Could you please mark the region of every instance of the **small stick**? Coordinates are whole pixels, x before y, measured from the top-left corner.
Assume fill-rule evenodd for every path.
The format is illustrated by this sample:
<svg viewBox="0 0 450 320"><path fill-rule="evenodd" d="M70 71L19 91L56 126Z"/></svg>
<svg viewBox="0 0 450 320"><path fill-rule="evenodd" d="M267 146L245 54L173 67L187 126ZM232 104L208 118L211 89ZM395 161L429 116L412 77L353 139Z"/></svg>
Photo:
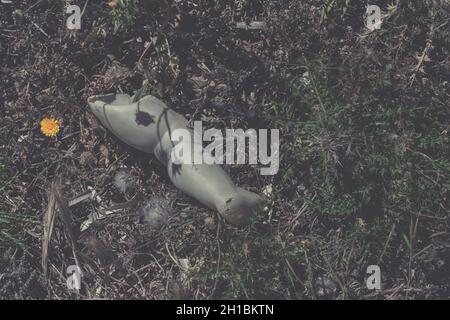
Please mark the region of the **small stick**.
<svg viewBox="0 0 450 320"><path fill-rule="evenodd" d="M245 22L237 22L236 24L236 28L240 29L251 30L261 30L266 28L266 23L263 21L253 21L248 24Z"/></svg>

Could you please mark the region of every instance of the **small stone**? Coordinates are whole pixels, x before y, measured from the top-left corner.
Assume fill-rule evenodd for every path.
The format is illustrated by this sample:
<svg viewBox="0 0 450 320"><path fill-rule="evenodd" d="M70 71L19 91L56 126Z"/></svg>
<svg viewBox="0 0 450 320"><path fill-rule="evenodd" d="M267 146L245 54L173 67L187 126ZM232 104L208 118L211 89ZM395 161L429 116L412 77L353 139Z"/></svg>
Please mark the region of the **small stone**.
<svg viewBox="0 0 450 320"><path fill-rule="evenodd" d="M316 281L316 289L319 296L323 296L332 294L336 293L337 289L337 285L331 279L326 276L319 276Z"/></svg>
<svg viewBox="0 0 450 320"><path fill-rule="evenodd" d="M208 217L204 219L205 226L211 231L215 230L216 227L214 219L212 217Z"/></svg>
<svg viewBox="0 0 450 320"><path fill-rule="evenodd" d="M23 11L19 9L17 9L12 12L12 15L14 22L16 25L21 23L23 20Z"/></svg>
<svg viewBox="0 0 450 320"><path fill-rule="evenodd" d="M91 164L95 164L96 160L94 156L91 152L87 151L85 151L81 153L80 158L80 164L83 166Z"/></svg>

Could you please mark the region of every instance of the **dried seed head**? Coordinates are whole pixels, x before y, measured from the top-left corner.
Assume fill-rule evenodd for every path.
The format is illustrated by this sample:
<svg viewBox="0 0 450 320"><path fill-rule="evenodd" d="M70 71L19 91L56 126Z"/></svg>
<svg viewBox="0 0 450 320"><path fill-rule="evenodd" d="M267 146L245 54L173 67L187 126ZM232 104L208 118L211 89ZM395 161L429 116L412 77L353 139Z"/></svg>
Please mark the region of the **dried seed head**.
<svg viewBox="0 0 450 320"><path fill-rule="evenodd" d="M136 184L135 178L126 171L125 170L121 170L116 173L116 174L114 178L114 184L117 189L124 194L128 192L133 192L131 191L135 190Z"/></svg>
<svg viewBox="0 0 450 320"><path fill-rule="evenodd" d="M146 201L143 206L139 209L139 213L142 222L146 224L152 229L160 229L165 226L167 222L169 217L173 211L168 200L164 198L153 198Z"/></svg>

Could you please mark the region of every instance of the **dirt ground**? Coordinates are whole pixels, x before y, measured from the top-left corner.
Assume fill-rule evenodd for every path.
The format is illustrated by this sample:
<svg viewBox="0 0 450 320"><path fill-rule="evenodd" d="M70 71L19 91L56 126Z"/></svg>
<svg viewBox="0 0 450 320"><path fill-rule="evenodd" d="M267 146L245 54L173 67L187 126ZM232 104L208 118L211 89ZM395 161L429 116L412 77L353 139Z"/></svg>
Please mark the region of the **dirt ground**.
<svg viewBox="0 0 450 320"><path fill-rule="evenodd" d="M223 299L371 299L450 298L450 283L449 110L448 2L444 1L377 1L386 16L382 29L371 33L364 25L366 1L266 1L262 0L186 1L97 1L23 0L0 4L0 204L0 297L16 299ZM189 120L200 120L216 128L280 128L282 143L280 172L275 176L261 176L256 166L225 165L225 169L239 186L269 195L268 211L262 212L248 228L236 229L226 224L220 216L175 189L158 159L137 151L115 139L90 112L86 102L90 95L112 92L138 93L155 95ZM81 30L67 30L65 6L76 3L82 9ZM77 264L83 269L81 291L67 290L66 267ZM366 267L372 264L382 267L382 290L368 290ZM60 132L53 139L42 134L39 123L45 116L60 120ZM155 226L146 217L145 211L156 206L168 220ZM265 21L264 29L238 29L237 22ZM60 206L92 190L96 196L71 206ZM110 212L102 218L84 226L94 214ZM54 225L47 220L54 214Z"/></svg>

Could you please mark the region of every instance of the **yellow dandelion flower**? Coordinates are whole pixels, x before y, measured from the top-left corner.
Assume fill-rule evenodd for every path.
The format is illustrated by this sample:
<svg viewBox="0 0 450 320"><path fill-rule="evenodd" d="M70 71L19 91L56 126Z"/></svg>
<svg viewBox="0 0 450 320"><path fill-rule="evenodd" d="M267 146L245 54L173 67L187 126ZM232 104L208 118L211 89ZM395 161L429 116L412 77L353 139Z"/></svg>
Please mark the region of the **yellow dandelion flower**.
<svg viewBox="0 0 450 320"><path fill-rule="evenodd" d="M114 1L110 1L108 4L111 8L112 9L114 10L117 6L117 2L113 0Z"/></svg>
<svg viewBox="0 0 450 320"><path fill-rule="evenodd" d="M41 132L46 136L51 137L53 137L57 135L60 129L60 126L59 121L53 118L45 118L41 120L40 125Z"/></svg>

